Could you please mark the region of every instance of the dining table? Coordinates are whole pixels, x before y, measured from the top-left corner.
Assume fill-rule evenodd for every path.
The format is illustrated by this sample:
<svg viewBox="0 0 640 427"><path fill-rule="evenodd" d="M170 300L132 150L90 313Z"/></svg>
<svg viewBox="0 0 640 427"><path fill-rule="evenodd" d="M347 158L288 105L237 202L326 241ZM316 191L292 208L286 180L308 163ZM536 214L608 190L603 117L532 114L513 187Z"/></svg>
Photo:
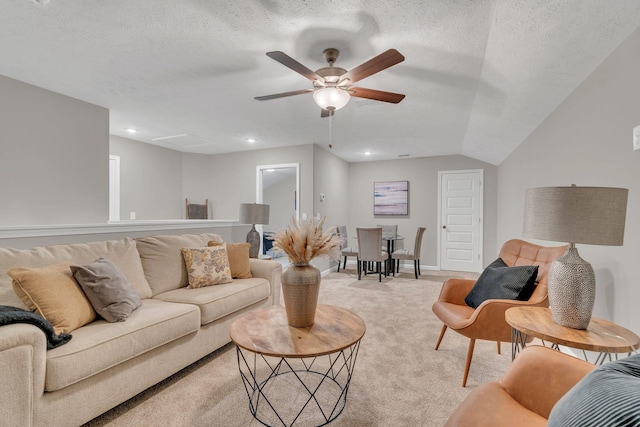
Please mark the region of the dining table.
<svg viewBox="0 0 640 427"><path fill-rule="evenodd" d="M400 235L396 234L395 235L387 234L383 233L382 240L386 242L387 246L387 252L389 255L388 263L389 262L389 273L395 273L395 264L392 259L391 256L395 249L396 245L396 241L403 241L404 237Z"/></svg>

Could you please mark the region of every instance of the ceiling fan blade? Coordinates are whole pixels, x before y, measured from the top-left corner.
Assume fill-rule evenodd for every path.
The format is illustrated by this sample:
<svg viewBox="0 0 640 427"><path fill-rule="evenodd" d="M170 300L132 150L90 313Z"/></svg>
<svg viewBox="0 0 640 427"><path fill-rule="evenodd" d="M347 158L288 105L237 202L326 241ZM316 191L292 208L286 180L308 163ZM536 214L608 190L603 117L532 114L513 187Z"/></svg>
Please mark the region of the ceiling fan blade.
<svg viewBox="0 0 640 427"><path fill-rule="evenodd" d="M357 87L351 87L349 90L351 96L370 99L397 104L405 98L404 94L393 93L377 90L363 88Z"/></svg>
<svg viewBox="0 0 640 427"><path fill-rule="evenodd" d="M405 60L404 56L395 49L390 49L350 70L341 76L340 81L350 80L350 84L354 83L374 74Z"/></svg>
<svg viewBox="0 0 640 427"><path fill-rule="evenodd" d="M333 116L335 112L334 110L329 110L321 109L321 118L330 117L328 116Z"/></svg>
<svg viewBox="0 0 640 427"><path fill-rule="evenodd" d="M296 72L302 75L308 79L312 81L318 81L324 84L324 79L313 71L300 63L286 54L280 51L273 51L271 52L267 52L266 55L277 61Z"/></svg>
<svg viewBox="0 0 640 427"><path fill-rule="evenodd" d="M291 96L308 93L313 92L313 89L304 89L300 90L281 93L264 96L254 97L254 99L261 101L271 100L274 99Z"/></svg>

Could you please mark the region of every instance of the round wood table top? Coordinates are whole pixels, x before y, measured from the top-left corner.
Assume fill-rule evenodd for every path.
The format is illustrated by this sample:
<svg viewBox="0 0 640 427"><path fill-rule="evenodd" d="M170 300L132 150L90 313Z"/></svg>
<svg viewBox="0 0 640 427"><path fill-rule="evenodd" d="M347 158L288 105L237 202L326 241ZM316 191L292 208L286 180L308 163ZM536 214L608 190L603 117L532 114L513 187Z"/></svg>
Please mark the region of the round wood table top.
<svg viewBox="0 0 640 427"><path fill-rule="evenodd" d="M314 323L311 327L303 328L296 328L288 325L285 309L281 306L251 311L237 318L230 327L230 335L233 342L238 346L249 351L267 356L296 358L321 356L337 352L353 345L363 337L366 329L364 321L356 314L343 308L326 305L318 305Z"/></svg>
<svg viewBox="0 0 640 427"><path fill-rule="evenodd" d="M537 338L573 348L597 352L616 353L630 352L640 348L640 337L628 329L603 319L592 317L589 325L586 330L573 329L556 324L553 319L549 308L537 307L512 307L505 312L505 319L509 325L521 332Z"/></svg>

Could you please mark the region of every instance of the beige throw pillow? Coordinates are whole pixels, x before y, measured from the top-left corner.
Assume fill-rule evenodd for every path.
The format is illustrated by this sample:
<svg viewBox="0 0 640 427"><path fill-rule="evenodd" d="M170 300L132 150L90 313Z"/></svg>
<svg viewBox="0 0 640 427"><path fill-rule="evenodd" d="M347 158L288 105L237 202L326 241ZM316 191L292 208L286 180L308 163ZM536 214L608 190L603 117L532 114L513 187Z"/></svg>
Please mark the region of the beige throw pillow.
<svg viewBox="0 0 640 427"><path fill-rule="evenodd" d="M226 243L227 252L232 278L237 279L241 279L252 278L249 255L250 243ZM209 241L207 246L222 246L225 242Z"/></svg>
<svg viewBox="0 0 640 427"><path fill-rule="evenodd" d="M56 264L39 268L11 268L7 273L13 280L14 291L29 309L34 310L50 322L57 334L70 332L96 319L96 313L77 282L73 278L69 264Z"/></svg>
<svg viewBox="0 0 640 427"><path fill-rule="evenodd" d="M181 248L188 275L189 289L197 288L224 283L228 283L232 281L231 273L227 254L226 245L201 248Z"/></svg>

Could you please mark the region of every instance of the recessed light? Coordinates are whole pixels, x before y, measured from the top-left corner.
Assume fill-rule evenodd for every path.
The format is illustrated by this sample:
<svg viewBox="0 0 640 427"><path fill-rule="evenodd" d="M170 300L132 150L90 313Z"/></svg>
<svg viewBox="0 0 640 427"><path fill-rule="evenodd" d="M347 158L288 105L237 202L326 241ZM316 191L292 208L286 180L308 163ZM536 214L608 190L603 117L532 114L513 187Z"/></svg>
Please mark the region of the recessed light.
<svg viewBox="0 0 640 427"><path fill-rule="evenodd" d="M364 152L365 156L366 154L367 156L373 154L369 151Z"/></svg>
<svg viewBox="0 0 640 427"><path fill-rule="evenodd" d="M133 128L127 128L126 131L130 134L134 134L138 132L137 129Z"/></svg>
<svg viewBox="0 0 640 427"><path fill-rule="evenodd" d="M256 141L256 139L254 138L249 138L248 137L247 142L251 143L255 143Z"/></svg>

